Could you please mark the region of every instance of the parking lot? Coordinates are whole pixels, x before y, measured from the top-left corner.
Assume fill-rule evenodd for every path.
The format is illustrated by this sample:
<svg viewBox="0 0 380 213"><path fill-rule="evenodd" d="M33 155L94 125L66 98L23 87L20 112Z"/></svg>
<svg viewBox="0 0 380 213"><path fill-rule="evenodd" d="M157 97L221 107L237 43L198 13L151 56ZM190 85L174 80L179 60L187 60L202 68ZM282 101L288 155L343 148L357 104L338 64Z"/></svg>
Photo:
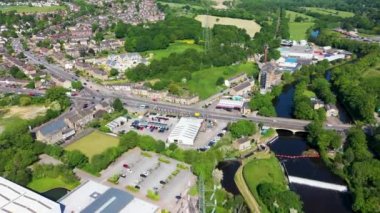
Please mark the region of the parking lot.
<svg viewBox="0 0 380 213"><path fill-rule="evenodd" d="M131 130L137 131L139 134L152 136L154 138L158 140L166 141L173 127L178 123L179 119L178 117L174 116L163 115L155 113L146 113L144 116L142 115L137 118L133 118L128 120L125 124L119 127L115 128L114 132L127 132Z"/></svg>
<svg viewBox="0 0 380 213"><path fill-rule="evenodd" d="M176 208L177 199L185 195L188 189L196 183L196 177L191 172L189 166L176 160L161 156L155 153L141 151L138 147L125 153L105 170L101 174L100 179L102 183L109 184L111 183L107 179L116 175L120 175L118 184L114 185L114 187L125 189L129 187L135 188L133 194L138 197L145 198L149 189L159 194L160 198L158 203L168 209L172 209ZM176 167L179 163L188 167L185 169ZM161 162L159 158L163 158L165 162Z"/></svg>

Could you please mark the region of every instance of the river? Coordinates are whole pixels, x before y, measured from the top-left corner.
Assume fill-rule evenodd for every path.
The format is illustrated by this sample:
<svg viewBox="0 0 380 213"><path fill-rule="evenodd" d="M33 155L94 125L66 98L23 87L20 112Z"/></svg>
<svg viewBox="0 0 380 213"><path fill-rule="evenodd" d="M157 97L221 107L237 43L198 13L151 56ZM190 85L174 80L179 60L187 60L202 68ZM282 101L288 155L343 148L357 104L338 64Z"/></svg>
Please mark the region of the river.
<svg viewBox="0 0 380 213"><path fill-rule="evenodd" d="M290 184L290 188L298 194L299 194L304 204L304 209L306 213L318 213L322 212L327 213L334 213L338 212L341 213L352 212L351 208L352 202L349 193L345 193L296 184ZM346 185L341 179L330 171L319 158L286 159L278 158L285 166L289 175L304 178L326 182ZM302 152L310 148L307 144L305 135L292 135L290 132L280 131L278 139L269 145L271 149L275 154L290 155L301 155Z"/></svg>

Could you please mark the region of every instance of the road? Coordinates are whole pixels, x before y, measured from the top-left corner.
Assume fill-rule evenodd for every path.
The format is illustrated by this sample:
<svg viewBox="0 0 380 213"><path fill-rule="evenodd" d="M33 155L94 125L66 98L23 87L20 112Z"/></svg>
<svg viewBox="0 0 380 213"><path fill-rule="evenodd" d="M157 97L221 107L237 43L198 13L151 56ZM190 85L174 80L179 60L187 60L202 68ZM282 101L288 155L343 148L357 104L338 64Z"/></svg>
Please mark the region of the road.
<svg viewBox="0 0 380 213"><path fill-rule="evenodd" d="M217 112L213 110L200 108L200 106L185 106L168 103L156 102L141 98L132 96L120 91L114 91L101 85L92 82L85 78L76 76L72 73L66 71L61 67L54 64L50 64L43 58L36 56L28 51L23 52L30 62L45 66L47 71L53 76L70 81L77 80L81 81L82 83L86 83L85 91L86 96L72 97L72 99L86 100L90 101L94 99L109 98L119 98L124 102L131 106L138 106L142 104L147 105L151 108L156 109L163 109L169 111L192 115L197 112L201 112L204 118L213 119L218 119L230 121L234 121L240 119L246 119L279 129L286 129L298 131L303 131L306 126L310 123L310 121L287 118L271 117L253 116L242 117L239 115L233 115L226 112ZM326 125L325 128L340 131L344 131L351 127L351 125L341 124L335 124L331 125ZM16 92L29 93L34 91L37 93L41 93L41 91L17 89ZM10 92L13 88L7 88L6 91ZM0 88L1 91L4 88Z"/></svg>

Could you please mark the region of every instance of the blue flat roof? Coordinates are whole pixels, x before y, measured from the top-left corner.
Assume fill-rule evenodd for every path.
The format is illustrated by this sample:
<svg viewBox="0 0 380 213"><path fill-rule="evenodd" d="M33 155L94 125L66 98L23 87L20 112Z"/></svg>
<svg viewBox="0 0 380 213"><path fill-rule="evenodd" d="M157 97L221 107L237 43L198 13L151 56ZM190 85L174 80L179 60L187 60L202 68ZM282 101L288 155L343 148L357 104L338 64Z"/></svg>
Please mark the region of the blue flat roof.
<svg viewBox="0 0 380 213"><path fill-rule="evenodd" d="M93 202L91 204L81 211L81 213L92 213L96 212L107 213L114 213L119 212L129 204L134 198L132 195L126 192L113 188L109 188L106 192L102 194Z"/></svg>

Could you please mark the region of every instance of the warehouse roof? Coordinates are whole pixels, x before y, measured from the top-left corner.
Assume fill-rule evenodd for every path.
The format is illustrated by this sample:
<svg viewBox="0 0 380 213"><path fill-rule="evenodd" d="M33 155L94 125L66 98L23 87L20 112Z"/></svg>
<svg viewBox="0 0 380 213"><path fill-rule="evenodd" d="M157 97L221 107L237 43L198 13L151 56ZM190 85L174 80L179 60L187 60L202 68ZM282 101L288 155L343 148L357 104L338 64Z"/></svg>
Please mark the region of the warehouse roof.
<svg viewBox="0 0 380 213"><path fill-rule="evenodd" d="M155 205L139 199L134 197L133 195L125 191L109 187L99 183L92 181L88 181L83 184L75 189L69 194L62 198L59 202L65 205L65 212L69 213L74 212L81 212L85 213L90 212L128 212L151 213L155 213L159 208Z"/></svg>
<svg viewBox="0 0 380 213"><path fill-rule="evenodd" d="M53 213L62 212L60 204L50 200L30 190L23 187L4 178L0 177L0 212L23 212L48 213L52 212Z"/></svg>
<svg viewBox="0 0 380 213"><path fill-rule="evenodd" d="M203 121L203 119L194 118L190 117L182 117L170 134L169 137L170 138L185 138L188 140L195 140L196 137Z"/></svg>

